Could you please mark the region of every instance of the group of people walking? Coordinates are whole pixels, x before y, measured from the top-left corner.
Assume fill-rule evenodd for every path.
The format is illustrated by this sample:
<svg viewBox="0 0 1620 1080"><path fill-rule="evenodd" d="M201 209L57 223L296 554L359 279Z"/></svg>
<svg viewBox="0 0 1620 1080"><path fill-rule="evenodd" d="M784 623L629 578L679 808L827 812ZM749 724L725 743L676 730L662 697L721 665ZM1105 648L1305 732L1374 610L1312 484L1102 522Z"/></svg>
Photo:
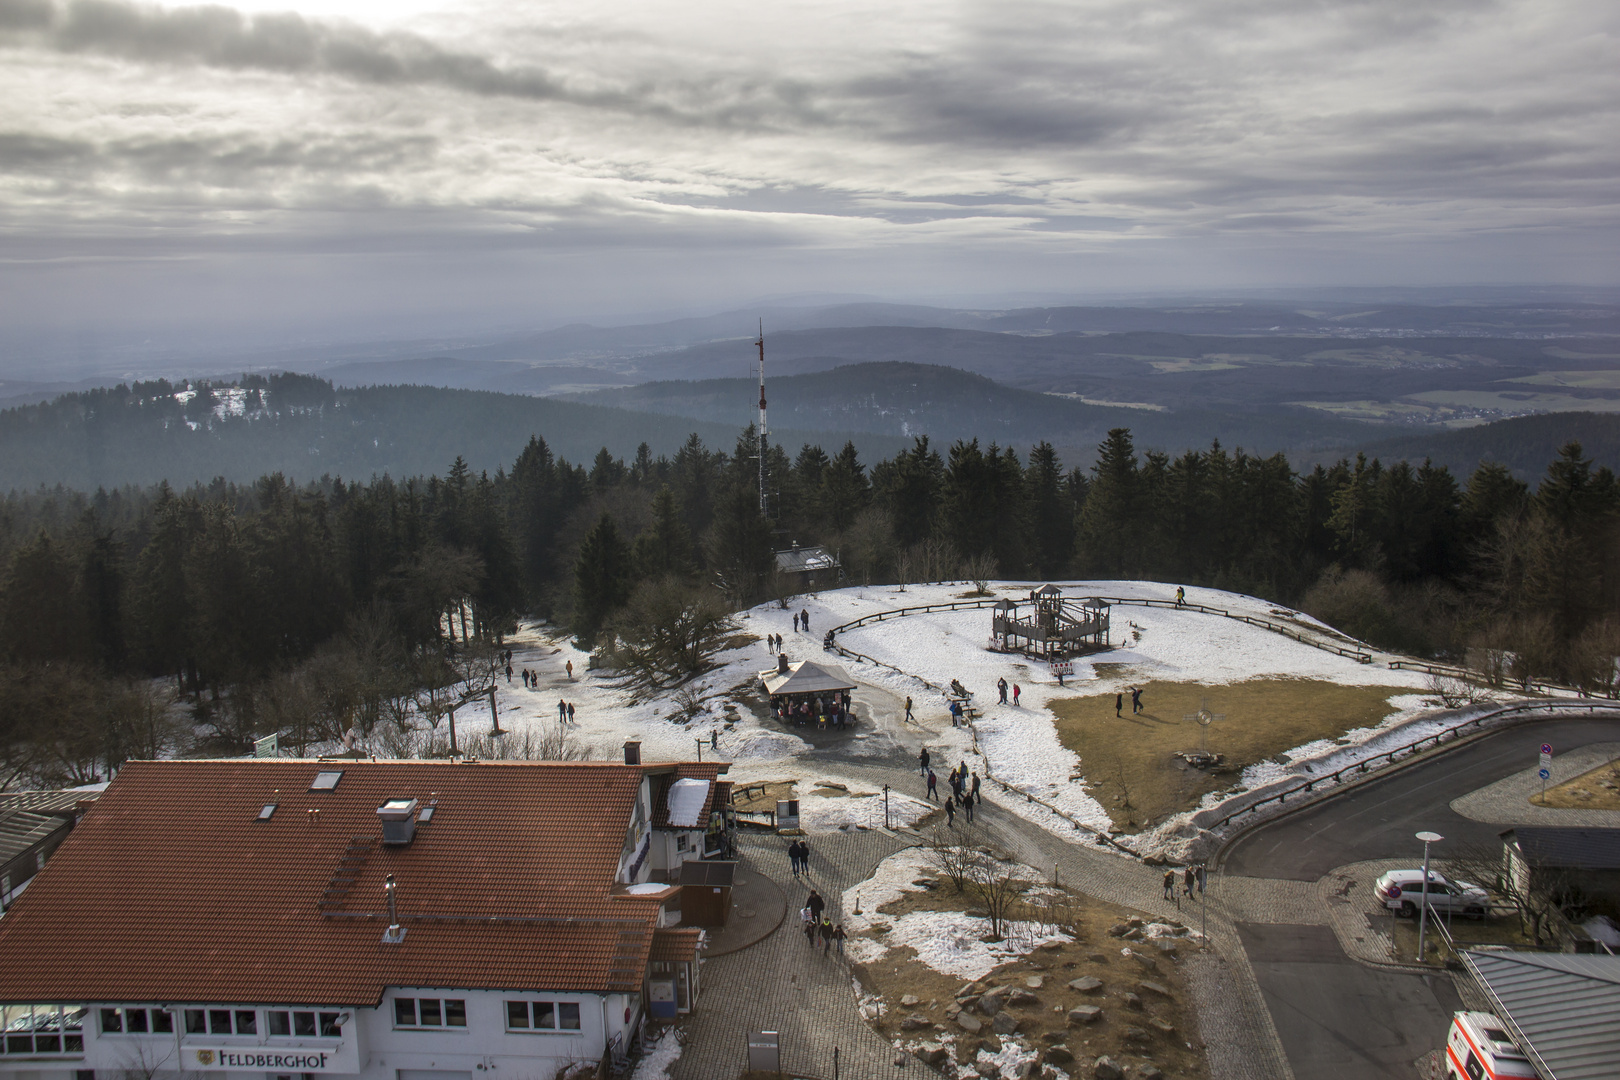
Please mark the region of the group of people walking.
<svg viewBox="0 0 1620 1080"><path fill-rule="evenodd" d="M525 688L535 690L540 689L540 676L538 672L523 667L521 674ZM569 659L565 664L566 675L569 681L573 681L573 662ZM506 674L509 683L512 675L512 669L510 661L510 651L506 653L507 659Z"/></svg>
<svg viewBox="0 0 1620 1080"><path fill-rule="evenodd" d="M560 698L557 706L559 715L559 722L563 724L573 724L575 721L575 705Z"/></svg>
<svg viewBox="0 0 1620 1080"><path fill-rule="evenodd" d="M1188 865L1181 874L1185 897L1190 901L1194 898L1195 892L1200 898L1204 894L1207 877L1204 864ZM1164 899L1175 902L1179 909L1180 899L1176 891L1177 877L1175 868L1166 868L1162 881Z"/></svg>
<svg viewBox="0 0 1620 1080"><path fill-rule="evenodd" d="M835 925L826 913L826 903L817 890L813 889L800 913L802 928L808 942L813 949L819 942L825 955L835 943L839 956L843 954L844 942L848 936L841 923Z"/></svg>
<svg viewBox="0 0 1620 1080"><path fill-rule="evenodd" d="M795 632L809 632L810 628L810 620L808 610L806 609L793 615L793 628Z"/></svg>
<svg viewBox="0 0 1620 1080"><path fill-rule="evenodd" d="M997 686L999 693L999 704L1009 704L1009 687L1011 692L1011 704L1018 708L1022 688L1017 684L1009 684L1006 679L1003 677L998 679Z"/></svg>
<svg viewBox="0 0 1620 1080"><path fill-rule="evenodd" d="M954 819L959 806L970 824L974 820L975 805L983 802L980 792L981 779L976 772L971 772L964 761L950 771L948 778L950 793L945 800L944 806L949 824L954 827ZM919 771L926 784L926 793L930 801L938 802L938 784L937 775L931 766L931 755L925 746L919 754Z"/></svg>

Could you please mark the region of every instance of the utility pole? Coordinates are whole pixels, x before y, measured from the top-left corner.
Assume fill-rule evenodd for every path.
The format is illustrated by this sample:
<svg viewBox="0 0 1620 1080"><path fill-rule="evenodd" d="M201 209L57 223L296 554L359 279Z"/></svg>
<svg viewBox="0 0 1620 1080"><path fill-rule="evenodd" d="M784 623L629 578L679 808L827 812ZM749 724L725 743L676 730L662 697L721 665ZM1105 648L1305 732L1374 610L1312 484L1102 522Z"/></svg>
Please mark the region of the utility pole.
<svg viewBox="0 0 1620 1080"><path fill-rule="evenodd" d="M756 344L758 349L759 383L758 455L759 459L759 502L761 515L768 518L767 473L766 457L767 449L767 403L765 394L764 375L765 362L763 336L763 327L761 318L758 338Z"/></svg>

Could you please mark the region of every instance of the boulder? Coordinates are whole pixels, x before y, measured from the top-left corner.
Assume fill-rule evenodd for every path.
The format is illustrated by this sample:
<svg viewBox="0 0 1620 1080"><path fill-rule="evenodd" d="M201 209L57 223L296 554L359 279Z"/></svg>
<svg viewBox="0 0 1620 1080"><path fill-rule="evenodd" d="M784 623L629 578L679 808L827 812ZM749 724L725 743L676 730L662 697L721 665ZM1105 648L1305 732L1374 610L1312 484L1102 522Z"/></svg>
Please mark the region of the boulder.
<svg viewBox="0 0 1620 1080"><path fill-rule="evenodd" d="M1168 1022L1160 1018L1153 1018L1148 1021L1149 1026L1161 1034L1167 1037L1174 1036L1176 1028Z"/></svg>
<svg viewBox="0 0 1620 1080"><path fill-rule="evenodd" d="M1142 940L1145 935L1143 930L1139 927L1135 927L1128 930L1124 935L1125 940L1137 941Z"/></svg>
<svg viewBox="0 0 1620 1080"><path fill-rule="evenodd" d="M1069 1024L1087 1024L1092 1023L1100 1019L1102 1015L1102 1009L1094 1005L1081 1005L1069 1010L1067 1016Z"/></svg>
<svg viewBox="0 0 1620 1080"><path fill-rule="evenodd" d="M1043 988L1044 982L1044 977L1040 975L1032 975L1025 978L1025 986L1032 990L1038 990Z"/></svg>
<svg viewBox="0 0 1620 1080"><path fill-rule="evenodd" d="M1171 998L1171 993L1167 987L1155 981L1145 980L1137 984L1140 989L1150 994L1165 998Z"/></svg>
<svg viewBox="0 0 1620 1080"><path fill-rule="evenodd" d="M1101 980L1091 976L1086 976L1067 983L1069 988L1077 992L1089 994L1096 993L1102 989L1104 984Z"/></svg>
<svg viewBox="0 0 1620 1080"><path fill-rule="evenodd" d="M1093 1068L1093 1077L1097 1080L1124 1080L1124 1070L1111 1057L1104 1055L1097 1060Z"/></svg>
<svg viewBox="0 0 1620 1080"><path fill-rule="evenodd" d="M912 1031L932 1027L931 1022L924 1018L915 1015L905 1017L900 1024L901 1031Z"/></svg>
<svg viewBox="0 0 1620 1080"><path fill-rule="evenodd" d="M1002 1041L1000 1037L992 1033L987 1035L981 1042L981 1049L990 1054L999 1054L1002 1049Z"/></svg>
<svg viewBox="0 0 1620 1080"><path fill-rule="evenodd" d="M1149 1032L1140 1026L1128 1025L1123 1029L1123 1036L1126 1041L1136 1043L1143 1043L1148 1041L1151 1037Z"/></svg>
<svg viewBox="0 0 1620 1080"><path fill-rule="evenodd" d="M965 1063L974 1060L983 1044L983 1040L976 1038L965 1038L958 1041L956 1045L956 1060L960 1063Z"/></svg>
<svg viewBox="0 0 1620 1080"><path fill-rule="evenodd" d="M1010 988L998 987L987 992L979 998L977 1005L978 1011L987 1016L993 1016L1002 1010Z"/></svg>
<svg viewBox="0 0 1620 1080"><path fill-rule="evenodd" d="M1177 943L1174 939L1158 939L1154 943L1160 952L1171 960L1175 960L1178 956Z"/></svg>
<svg viewBox="0 0 1620 1080"><path fill-rule="evenodd" d="M1130 992L1126 992L1121 995L1123 1004L1134 1010L1142 1010L1142 1000L1139 995Z"/></svg>
<svg viewBox="0 0 1620 1080"><path fill-rule="evenodd" d="M1021 989L1012 989L1003 998L1004 1003L1009 1006L1022 1006L1039 1005L1039 1000L1036 995L1027 990Z"/></svg>
<svg viewBox="0 0 1620 1080"><path fill-rule="evenodd" d="M903 1007L910 1008L918 1005L920 999L911 994L906 994L901 999L900 1003Z"/></svg>
<svg viewBox="0 0 1620 1080"><path fill-rule="evenodd" d="M1059 1044L1047 1048L1041 1055L1041 1060L1043 1064L1065 1065L1073 1062L1074 1058L1073 1054L1065 1045Z"/></svg>
<svg viewBox="0 0 1620 1080"><path fill-rule="evenodd" d="M1147 970L1157 973L1158 969L1158 965L1155 958L1143 952L1133 950L1130 954L1131 958Z"/></svg>
<svg viewBox="0 0 1620 1080"><path fill-rule="evenodd" d="M1124 937L1132 928L1129 924L1121 923L1113 926L1107 931L1110 935L1116 937Z"/></svg>
<svg viewBox="0 0 1620 1080"><path fill-rule="evenodd" d="M966 997L976 997L982 990L980 983L976 981L967 984L958 990L954 996L957 1000L961 1000Z"/></svg>
<svg viewBox="0 0 1620 1080"><path fill-rule="evenodd" d="M949 1053L946 1047L931 1045L919 1049L916 1053L918 1058L931 1067L938 1068L948 1059Z"/></svg>
<svg viewBox="0 0 1620 1080"><path fill-rule="evenodd" d="M1016 1032L1020 1024L1020 1020L1009 1012L1003 1011L996 1014L992 1019L992 1028L998 1035L1010 1035Z"/></svg>
<svg viewBox="0 0 1620 1080"><path fill-rule="evenodd" d="M970 1034L977 1034L983 1030L984 1025L977 1017L966 1011L962 1011L955 1019L956 1024L964 1031Z"/></svg>
<svg viewBox="0 0 1620 1080"><path fill-rule="evenodd" d="M1105 954L1096 952L1087 954L1087 958L1091 963L1104 964L1108 963L1109 957Z"/></svg>

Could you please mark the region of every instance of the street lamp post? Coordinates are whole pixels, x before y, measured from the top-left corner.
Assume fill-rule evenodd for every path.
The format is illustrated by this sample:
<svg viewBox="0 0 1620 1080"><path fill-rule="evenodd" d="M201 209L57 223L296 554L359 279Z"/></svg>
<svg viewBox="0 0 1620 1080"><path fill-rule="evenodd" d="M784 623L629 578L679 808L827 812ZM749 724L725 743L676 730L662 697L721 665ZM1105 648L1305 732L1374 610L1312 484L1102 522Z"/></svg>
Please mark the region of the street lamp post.
<svg viewBox="0 0 1620 1080"><path fill-rule="evenodd" d="M1417 958L1418 962L1423 962L1425 954L1426 918L1429 905L1430 870L1429 847L1431 843L1443 840L1442 836L1431 831L1423 831L1414 835L1424 843L1424 853L1420 915L1420 931Z"/></svg>

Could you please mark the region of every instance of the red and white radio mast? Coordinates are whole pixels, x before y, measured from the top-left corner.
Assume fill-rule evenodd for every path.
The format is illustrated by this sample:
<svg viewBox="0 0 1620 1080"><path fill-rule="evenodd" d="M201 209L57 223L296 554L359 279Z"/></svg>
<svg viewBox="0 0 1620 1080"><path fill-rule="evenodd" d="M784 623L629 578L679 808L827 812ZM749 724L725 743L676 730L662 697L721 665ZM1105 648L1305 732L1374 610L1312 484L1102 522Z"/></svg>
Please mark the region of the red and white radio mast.
<svg viewBox="0 0 1620 1080"><path fill-rule="evenodd" d="M759 482L759 504L762 517L768 517L767 475L766 464L767 440L767 406L764 382L764 356L763 325L761 318L759 336L756 342L759 352L759 408L758 431Z"/></svg>

